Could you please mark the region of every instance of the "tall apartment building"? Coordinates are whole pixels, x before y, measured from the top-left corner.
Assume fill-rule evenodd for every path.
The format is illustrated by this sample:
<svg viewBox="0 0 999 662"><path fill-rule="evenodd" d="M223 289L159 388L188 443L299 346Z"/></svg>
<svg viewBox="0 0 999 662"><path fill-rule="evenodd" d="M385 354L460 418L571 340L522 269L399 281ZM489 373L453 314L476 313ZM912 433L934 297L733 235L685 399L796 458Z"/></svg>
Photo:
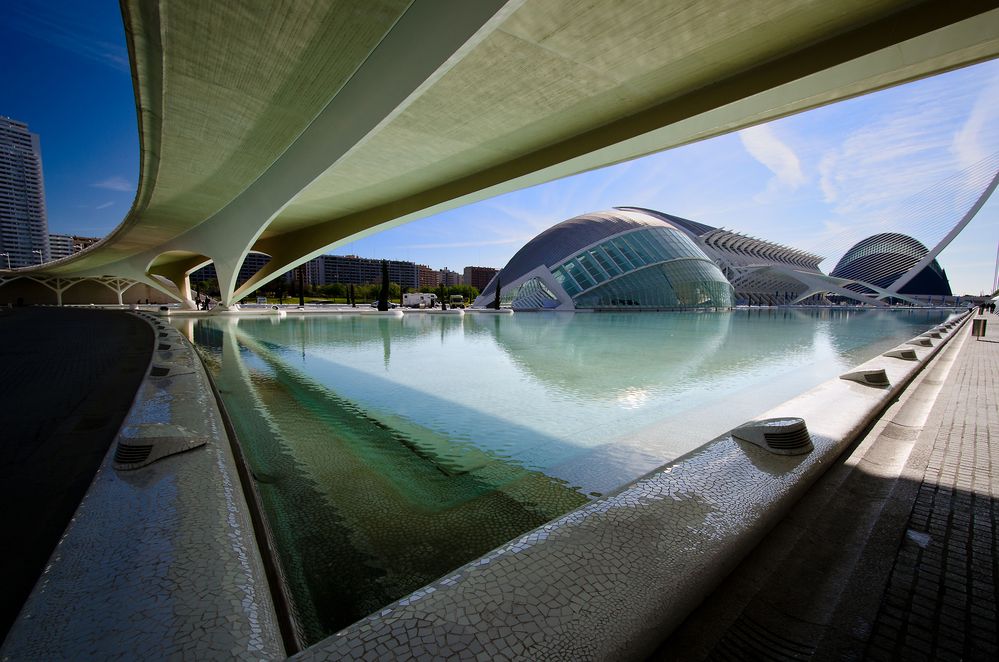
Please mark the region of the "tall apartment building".
<svg viewBox="0 0 999 662"><path fill-rule="evenodd" d="M454 271L445 268L439 270L439 284L449 287L462 284L462 275Z"/></svg>
<svg viewBox="0 0 999 662"><path fill-rule="evenodd" d="M438 271L427 266L427 265L417 265L418 274L419 288L422 291L430 291L438 287L440 283L440 275Z"/></svg>
<svg viewBox="0 0 999 662"><path fill-rule="evenodd" d="M303 279L306 285L317 286L337 283L350 284L381 283L381 260L351 256L321 255L303 264L304 272ZM389 260L388 264L390 281L412 289L417 287L419 282L417 265L411 262ZM270 256L258 253L248 253L237 277L237 285L242 284L269 262ZM189 275L192 286L199 282L217 279L214 264L209 264ZM287 281L292 279L297 283L298 273L297 267L281 276Z"/></svg>
<svg viewBox="0 0 999 662"><path fill-rule="evenodd" d="M50 259L56 260L71 256L74 252L73 237L69 235L55 234L49 234Z"/></svg>
<svg viewBox="0 0 999 662"><path fill-rule="evenodd" d="M322 255L309 262L308 275L316 278L312 284L321 285L336 283L353 284L381 283L381 260L364 258L353 255L344 256L330 255ZM419 272L415 263L403 261L388 260L389 280L403 287L416 288L419 284Z"/></svg>
<svg viewBox="0 0 999 662"><path fill-rule="evenodd" d="M466 266L463 271L463 284L472 286L481 292L484 290L498 270L493 268L472 266Z"/></svg>
<svg viewBox="0 0 999 662"><path fill-rule="evenodd" d="M49 240L39 137L28 130L27 124L0 115L0 254L5 254L12 268L35 265L50 260ZM6 261L0 259L0 266L6 267Z"/></svg>
<svg viewBox="0 0 999 662"><path fill-rule="evenodd" d="M100 240L100 237L85 237L73 235L53 234L49 234L50 259L55 260L65 258L81 251Z"/></svg>
<svg viewBox="0 0 999 662"><path fill-rule="evenodd" d="M245 282L270 261L270 257L264 254L250 252L246 257L237 276L236 282L237 286ZM197 283L208 281L217 280L217 273L214 264L211 263L191 273L189 279L193 289Z"/></svg>

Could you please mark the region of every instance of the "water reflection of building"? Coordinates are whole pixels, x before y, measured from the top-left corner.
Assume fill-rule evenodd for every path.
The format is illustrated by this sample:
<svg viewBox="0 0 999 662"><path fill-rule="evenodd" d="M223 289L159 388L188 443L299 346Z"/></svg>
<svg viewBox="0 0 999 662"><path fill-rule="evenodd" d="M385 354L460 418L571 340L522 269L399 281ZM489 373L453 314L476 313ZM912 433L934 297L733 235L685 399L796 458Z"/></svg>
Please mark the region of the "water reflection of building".
<svg viewBox="0 0 999 662"><path fill-rule="evenodd" d="M568 315L546 314L522 316L513 323L503 324L500 316L467 315L463 323L466 334L487 333L519 369L551 387L600 399L614 400L648 389L670 389L687 374L693 374L720 349L728 337L732 316L725 314L678 313L666 315L633 315L609 313L605 315ZM649 337L660 337L663 341L649 345ZM593 370L599 370L600 380L592 379Z"/></svg>

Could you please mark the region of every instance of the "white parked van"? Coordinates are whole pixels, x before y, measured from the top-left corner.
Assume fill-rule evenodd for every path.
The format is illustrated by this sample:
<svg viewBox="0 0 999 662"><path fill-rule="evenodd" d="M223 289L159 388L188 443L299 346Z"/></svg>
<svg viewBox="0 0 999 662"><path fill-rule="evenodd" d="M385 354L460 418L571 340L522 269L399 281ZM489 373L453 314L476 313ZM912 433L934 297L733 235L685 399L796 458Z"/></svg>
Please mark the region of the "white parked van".
<svg viewBox="0 0 999 662"><path fill-rule="evenodd" d="M436 294L430 293L403 293L403 304L406 307L421 308L429 308L435 306L437 299Z"/></svg>

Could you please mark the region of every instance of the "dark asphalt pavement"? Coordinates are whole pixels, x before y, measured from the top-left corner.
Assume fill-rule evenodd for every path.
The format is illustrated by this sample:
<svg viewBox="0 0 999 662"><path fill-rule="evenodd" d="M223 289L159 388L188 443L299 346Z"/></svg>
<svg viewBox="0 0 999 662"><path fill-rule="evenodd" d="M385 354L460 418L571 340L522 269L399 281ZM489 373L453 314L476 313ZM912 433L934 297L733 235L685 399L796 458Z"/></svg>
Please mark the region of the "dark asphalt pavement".
<svg viewBox="0 0 999 662"><path fill-rule="evenodd" d="M0 309L0 517L5 529L0 550L0 641L6 634L87 489L132 402L147 367L154 342L153 330L145 322L124 312L65 308Z"/></svg>

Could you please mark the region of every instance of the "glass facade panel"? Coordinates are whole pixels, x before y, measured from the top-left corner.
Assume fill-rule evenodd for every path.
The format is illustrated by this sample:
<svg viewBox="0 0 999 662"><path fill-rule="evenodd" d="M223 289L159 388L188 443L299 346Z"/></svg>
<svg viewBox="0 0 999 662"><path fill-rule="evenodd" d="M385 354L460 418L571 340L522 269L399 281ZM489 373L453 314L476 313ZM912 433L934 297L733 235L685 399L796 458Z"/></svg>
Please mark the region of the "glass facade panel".
<svg viewBox="0 0 999 662"><path fill-rule="evenodd" d="M564 267L558 267L553 271L553 275L557 281L570 296L574 296L582 291L582 290L570 276L565 272Z"/></svg>
<svg viewBox="0 0 999 662"><path fill-rule="evenodd" d="M590 276L597 284L607 280L607 276L594 261L586 254L581 254L576 257L577 262Z"/></svg>
<svg viewBox="0 0 999 662"><path fill-rule="evenodd" d="M711 263L698 259L683 259L662 263L632 272L594 288L574 298L577 307L651 308L728 307L732 305L732 289L719 270Z"/></svg>
<svg viewBox="0 0 999 662"><path fill-rule="evenodd" d="M722 273L687 236L673 228L650 227L634 231L609 239L571 258L552 270L554 277L572 298L578 308L654 308L731 307L733 294L732 287ZM522 300L526 307L552 307L558 304L553 294L542 290L543 283L539 282L523 295Z"/></svg>
<svg viewBox="0 0 999 662"><path fill-rule="evenodd" d="M602 246L599 246L589 251L589 252L592 257L611 278L620 274L623 271L617 267L611 259L604 251Z"/></svg>
<svg viewBox="0 0 999 662"><path fill-rule="evenodd" d="M613 242L606 242L601 246L623 273L634 269L634 266L630 264L618 248L614 246Z"/></svg>
<svg viewBox="0 0 999 662"><path fill-rule="evenodd" d="M556 308L561 302L555 294L539 278L531 278L523 283L518 289L517 294L511 302L511 307L515 309L521 309Z"/></svg>
<svg viewBox="0 0 999 662"><path fill-rule="evenodd" d="M642 258L632 245L627 241L625 237L619 237L613 240L613 245L620 249L621 251L634 266L637 267L645 266L648 262Z"/></svg>
<svg viewBox="0 0 999 662"><path fill-rule="evenodd" d="M629 242L642 252L646 259L647 263L652 263L668 259L668 256L661 250L659 246L648 238L648 233L644 232L635 232L628 236Z"/></svg>
<svg viewBox="0 0 999 662"><path fill-rule="evenodd" d="M563 265L567 274L574 279L579 286L584 290L593 287L596 283L578 264L575 260L570 260Z"/></svg>

